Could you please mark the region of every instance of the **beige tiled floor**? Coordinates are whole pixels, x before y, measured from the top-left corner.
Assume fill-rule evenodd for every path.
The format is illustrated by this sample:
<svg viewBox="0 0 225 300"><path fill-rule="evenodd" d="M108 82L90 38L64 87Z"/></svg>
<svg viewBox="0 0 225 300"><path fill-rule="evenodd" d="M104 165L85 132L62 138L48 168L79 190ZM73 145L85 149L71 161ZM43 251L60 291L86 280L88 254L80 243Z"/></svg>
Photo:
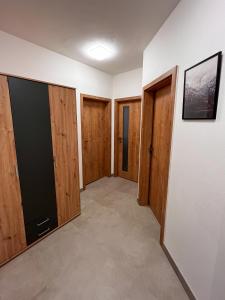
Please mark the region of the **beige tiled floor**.
<svg viewBox="0 0 225 300"><path fill-rule="evenodd" d="M82 205L82 215L36 245L29 250L0 269L0 300L7 300L134 300L184 300L188 299L180 283L165 256L158 242L159 236L159 227L148 207L139 207L136 201L137 187L135 183L119 178L104 178L87 186L87 190L81 193Z"/></svg>

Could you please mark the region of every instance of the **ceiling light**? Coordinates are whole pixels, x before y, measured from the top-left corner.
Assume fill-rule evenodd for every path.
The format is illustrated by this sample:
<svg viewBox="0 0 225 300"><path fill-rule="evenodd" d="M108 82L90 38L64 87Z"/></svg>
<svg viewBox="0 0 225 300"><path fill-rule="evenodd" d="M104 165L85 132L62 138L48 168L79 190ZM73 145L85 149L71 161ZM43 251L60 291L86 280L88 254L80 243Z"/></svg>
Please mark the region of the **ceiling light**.
<svg viewBox="0 0 225 300"><path fill-rule="evenodd" d="M102 44L98 43L94 45L87 50L87 55L93 59L100 61L108 59L114 56L114 51L108 47Z"/></svg>

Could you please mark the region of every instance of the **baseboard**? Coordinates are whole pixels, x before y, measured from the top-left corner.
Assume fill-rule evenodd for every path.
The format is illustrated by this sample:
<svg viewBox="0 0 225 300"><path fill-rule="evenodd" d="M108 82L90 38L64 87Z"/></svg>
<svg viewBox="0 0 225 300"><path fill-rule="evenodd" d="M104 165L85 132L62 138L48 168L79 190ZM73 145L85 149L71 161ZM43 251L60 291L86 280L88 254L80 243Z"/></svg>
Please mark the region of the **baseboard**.
<svg viewBox="0 0 225 300"><path fill-rule="evenodd" d="M162 248L170 263L175 272L179 279L190 300L196 300L196 298L193 293L183 276L179 269L178 268L175 262L171 256L168 250L164 244L163 243Z"/></svg>

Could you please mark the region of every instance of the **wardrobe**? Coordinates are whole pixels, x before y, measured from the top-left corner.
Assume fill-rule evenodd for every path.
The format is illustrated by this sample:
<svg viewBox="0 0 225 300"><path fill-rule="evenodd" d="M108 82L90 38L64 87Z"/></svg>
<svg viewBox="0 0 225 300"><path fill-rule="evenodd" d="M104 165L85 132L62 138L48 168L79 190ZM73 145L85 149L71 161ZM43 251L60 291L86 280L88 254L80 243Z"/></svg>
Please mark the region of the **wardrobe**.
<svg viewBox="0 0 225 300"><path fill-rule="evenodd" d="M75 89L27 79L4 75L0 75L0 265L22 252L31 245L80 214L80 198L77 139L76 104Z"/></svg>

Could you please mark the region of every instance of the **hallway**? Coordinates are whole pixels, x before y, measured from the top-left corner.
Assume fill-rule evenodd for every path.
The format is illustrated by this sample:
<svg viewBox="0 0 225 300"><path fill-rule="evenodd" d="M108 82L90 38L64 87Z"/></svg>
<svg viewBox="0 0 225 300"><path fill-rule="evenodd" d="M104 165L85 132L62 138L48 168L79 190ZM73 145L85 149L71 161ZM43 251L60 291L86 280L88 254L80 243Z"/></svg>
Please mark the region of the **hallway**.
<svg viewBox="0 0 225 300"><path fill-rule="evenodd" d="M102 179L87 186L86 190L81 193L81 202L82 206L81 215L18 257L1 268L0 273L0 300L85 300L183 300L188 299L177 277L162 250L159 244L159 226L148 207L139 207L136 201L137 184L124 179L111 177Z"/></svg>

